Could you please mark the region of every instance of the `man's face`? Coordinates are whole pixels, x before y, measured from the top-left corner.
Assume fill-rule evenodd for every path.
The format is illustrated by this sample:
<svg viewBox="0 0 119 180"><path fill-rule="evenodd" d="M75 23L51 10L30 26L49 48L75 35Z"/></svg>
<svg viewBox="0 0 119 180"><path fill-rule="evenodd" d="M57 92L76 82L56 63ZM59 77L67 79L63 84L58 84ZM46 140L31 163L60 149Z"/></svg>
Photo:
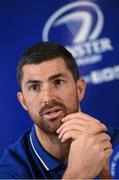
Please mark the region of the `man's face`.
<svg viewBox="0 0 119 180"><path fill-rule="evenodd" d="M80 111L79 101L81 101L83 97L85 88L85 83L83 79L79 79L76 83L74 80L71 73L67 68L63 59L64 58L58 57L58 58L51 59L53 60L43 62L39 64L35 64L25 65L23 68L23 78L21 84L22 88L22 92L18 92L18 98L25 110L27 110L31 118L36 125L45 132L52 133L54 134L61 124L61 119L66 115Z"/></svg>

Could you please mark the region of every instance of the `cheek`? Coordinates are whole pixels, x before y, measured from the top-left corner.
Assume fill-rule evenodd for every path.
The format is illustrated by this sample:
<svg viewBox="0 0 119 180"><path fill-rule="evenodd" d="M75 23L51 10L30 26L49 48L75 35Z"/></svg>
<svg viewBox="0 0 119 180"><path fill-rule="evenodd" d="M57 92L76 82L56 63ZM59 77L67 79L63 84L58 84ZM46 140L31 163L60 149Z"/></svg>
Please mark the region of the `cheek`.
<svg viewBox="0 0 119 180"><path fill-rule="evenodd" d="M28 111L33 112L37 112L39 107L38 99L35 99L31 97L27 97L25 98L26 100L26 104Z"/></svg>
<svg viewBox="0 0 119 180"><path fill-rule="evenodd" d="M63 93L62 92L63 96L64 104L66 104L66 105L71 107L72 106L77 106L75 105L79 104L78 95L76 88L73 89L69 91L68 92L68 88L65 94Z"/></svg>

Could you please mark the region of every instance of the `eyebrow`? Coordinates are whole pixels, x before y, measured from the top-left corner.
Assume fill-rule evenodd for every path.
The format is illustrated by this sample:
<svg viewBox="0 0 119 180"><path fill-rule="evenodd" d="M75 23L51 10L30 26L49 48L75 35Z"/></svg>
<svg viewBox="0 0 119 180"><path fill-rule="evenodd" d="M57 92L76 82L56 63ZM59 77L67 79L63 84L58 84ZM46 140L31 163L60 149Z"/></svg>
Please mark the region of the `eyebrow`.
<svg viewBox="0 0 119 180"><path fill-rule="evenodd" d="M65 75L61 73L57 73L59 74L55 74L48 78L48 80L52 80L60 77L65 77Z"/></svg>
<svg viewBox="0 0 119 180"><path fill-rule="evenodd" d="M60 77L65 77L65 75L61 73L57 73L59 74L55 74L48 78L49 81L53 80ZM38 80L29 80L25 83L28 84L42 84L42 81Z"/></svg>
<svg viewBox="0 0 119 180"><path fill-rule="evenodd" d="M43 83L41 81L37 80L29 80L25 83L28 84L36 84Z"/></svg>

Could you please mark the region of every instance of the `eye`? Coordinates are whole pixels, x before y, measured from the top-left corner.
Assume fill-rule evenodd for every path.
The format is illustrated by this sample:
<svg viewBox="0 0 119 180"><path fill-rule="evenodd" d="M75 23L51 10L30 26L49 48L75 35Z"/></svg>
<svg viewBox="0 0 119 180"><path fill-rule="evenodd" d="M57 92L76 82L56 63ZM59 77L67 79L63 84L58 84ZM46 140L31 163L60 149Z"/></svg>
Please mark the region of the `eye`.
<svg viewBox="0 0 119 180"><path fill-rule="evenodd" d="M38 84L32 84L29 88L29 90L36 91L38 92L40 89L40 85Z"/></svg>
<svg viewBox="0 0 119 180"><path fill-rule="evenodd" d="M56 79L54 82L55 86L63 85L64 84L64 80L60 79Z"/></svg>

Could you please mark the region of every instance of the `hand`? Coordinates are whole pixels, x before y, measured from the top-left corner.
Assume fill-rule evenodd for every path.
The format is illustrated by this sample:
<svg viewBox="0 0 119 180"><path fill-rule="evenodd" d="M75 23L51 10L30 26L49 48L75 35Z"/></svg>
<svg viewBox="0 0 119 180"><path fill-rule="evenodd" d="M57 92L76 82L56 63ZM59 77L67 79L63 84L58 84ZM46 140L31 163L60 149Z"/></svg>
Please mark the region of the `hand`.
<svg viewBox="0 0 119 180"><path fill-rule="evenodd" d="M112 179L111 172L110 171L109 160L107 161L106 162L103 167L99 175L99 178L102 179Z"/></svg>
<svg viewBox="0 0 119 180"><path fill-rule="evenodd" d="M112 146L110 142L109 141L110 139L108 135L104 133L94 134L90 134L86 133L88 134L82 134L75 140L71 143L69 155L68 160L68 165L67 169L64 174L63 179L68 179L66 178L73 179L88 179L93 178L98 175L101 170L111 154L112 150Z"/></svg>
<svg viewBox="0 0 119 180"><path fill-rule="evenodd" d="M72 139L73 140L77 138L82 134L85 133L92 134L96 134L98 133L107 131L107 129L105 125L103 124L98 120L88 115L81 112L79 112L77 113L71 114L64 117L62 120L63 123L57 131L58 135L59 133L58 138L62 141L60 142L64 142L68 140L68 139Z"/></svg>

